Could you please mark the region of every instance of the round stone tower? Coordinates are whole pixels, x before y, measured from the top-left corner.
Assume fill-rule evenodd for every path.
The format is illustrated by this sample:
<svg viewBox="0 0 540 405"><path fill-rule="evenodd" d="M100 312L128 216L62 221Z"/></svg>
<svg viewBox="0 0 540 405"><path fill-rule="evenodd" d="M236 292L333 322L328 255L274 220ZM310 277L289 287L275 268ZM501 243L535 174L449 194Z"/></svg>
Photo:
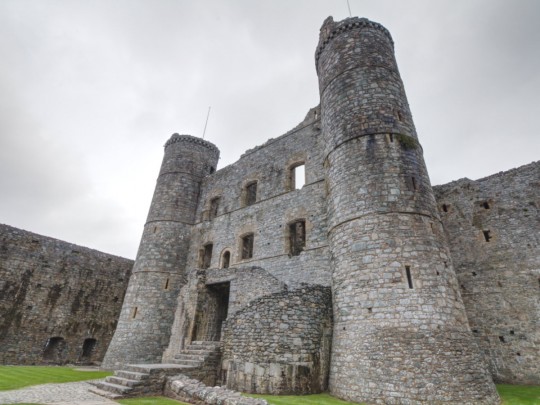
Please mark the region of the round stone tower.
<svg viewBox="0 0 540 405"><path fill-rule="evenodd" d="M334 329L330 376L330 391L339 397L359 402L394 404L498 404L499 400L495 387L484 365L471 334L424 161L395 59L392 38L384 27L367 19L351 18L336 23L330 16L323 24L316 54L316 63L319 80L328 210L328 234L333 266Z"/></svg>
<svg viewBox="0 0 540 405"><path fill-rule="evenodd" d="M179 291L186 281L185 267L190 243L191 228L195 221L201 181L206 176L214 172L219 158L219 149L210 142L192 136L175 134L165 143L165 153L147 220L115 333L103 362L103 367L116 368L128 363L160 363L163 352L168 345Z"/></svg>

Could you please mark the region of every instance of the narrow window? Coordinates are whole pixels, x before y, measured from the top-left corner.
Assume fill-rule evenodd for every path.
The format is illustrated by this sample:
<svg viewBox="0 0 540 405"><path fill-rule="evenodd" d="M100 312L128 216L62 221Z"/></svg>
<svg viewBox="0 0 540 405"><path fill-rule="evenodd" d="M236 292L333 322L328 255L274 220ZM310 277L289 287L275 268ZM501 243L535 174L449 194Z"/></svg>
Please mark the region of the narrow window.
<svg viewBox="0 0 540 405"><path fill-rule="evenodd" d="M242 259L249 259L253 257L254 234L249 234L242 237L242 250L241 255Z"/></svg>
<svg viewBox="0 0 540 405"><path fill-rule="evenodd" d="M203 269L207 269L210 267L212 254L213 247L213 243L209 243L205 245L202 251L202 255L201 268Z"/></svg>
<svg viewBox="0 0 540 405"><path fill-rule="evenodd" d="M413 289L412 277L411 273L410 266L405 266L406 274L408 283L408 287L411 289Z"/></svg>
<svg viewBox="0 0 540 405"><path fill-rule="evenodd" d="M448 212L449 206L447 204L443 204L442 207L442 208L444 212Z"/></svg>
<svg viewBox="0 0 540 405"><path fill-rule="evenodd" d="M505 343L505 339L504 336L499 336L499 338L500 342Z"/></svg>
<svg viewBox="0 0 540 405"><path fill-rule="evenodd" d="M305 182L305 165L306 164L302 163L290 168L289 175L289 183L290 185L289 187L290 191L300 189L304 186Z"/></svg>
<svg viewBox="0 0 540 405"><path fill-rule="evenodd" d="M229 251L225 251L223 254L222 261L222 268L229 268L230 262L230 253Z"/></svg>
<svg viewBox="0 0 540 405"><path fill-rule="evenodd" d="M305 220L301 220L293 222L289 226L289 235L290 253L292 256L296 256L300 254L304 250L306 243Z"/></svg>
<svg viewBox="0 0 540 405"><path fill-rule="evenodd" d="M245 201L244 199L245 204L243 205L247 206L251 205L255 203L257 199L257 182L256 181L250 183L246 185L245 192Z"/></svg>
<svg viewBox="0 0 540 405"><path fill-rule="evenodd" d="M489 242L492 238L492 237L489 230L485 230L483 231L483 235L484 237L486 242Z"/></svg>
<svg viewBox="0 0 540 405"><path fill-rule="evenodd" d="M164 289L167 290L169 289L169 278L167 278L165 282Z"/></svg>
<svg viewBox="0 0 540 405"><path fill-rule="evenodd" d="M411 178L412 189L416 191L418 188L416 180L416 179L414 176L412 177Z"/></svg>
<svg viewBox="0 0 540 405"><path fill-rule="evenodd" d="M490 206L488 202L486 201L482 203L481 202L481 206L485 209L490 209Z"/></svg>
<svg viewBox="0 0 540 405"><path fill-rule="evenodd" d="M403 116L401 111L399 109L397 112L397 116L399 121L403 121Z"/></svg>
<svg viewBox="0 0 540 405"><path fill-rule="evenodd" d="M220 197L215 197L210 201L210 205L209 218L211 220L217 217L220 203Z"/></svg>
<svg viewBox="0 0 540 405"><path fill-rule="evenodd" d="M135 319L138 311L138 307L134 307L132 314L132 319Z"/></svg>

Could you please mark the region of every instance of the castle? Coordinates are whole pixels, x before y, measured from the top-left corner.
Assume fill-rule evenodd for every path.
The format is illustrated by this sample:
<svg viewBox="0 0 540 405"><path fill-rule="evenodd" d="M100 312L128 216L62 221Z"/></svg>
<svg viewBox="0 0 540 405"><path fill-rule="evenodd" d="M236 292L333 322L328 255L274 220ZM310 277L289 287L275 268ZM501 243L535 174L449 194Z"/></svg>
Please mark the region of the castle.
<svg viewBox="0 0 540 405"><path fill-rule="evenodd" d="M540 255L539 251L540 163L535 163L476 181L464 179L432 189L395 58L392 37L383 26L365 19L350 18L335 23L331 17L324 22L315 56L321 101L295 129L245 153L236 163L216 171L220 150L210 142L192 136L175 134L165 143L165 153L148 216L115 331L103 361L103 367L119 369L129 364L180 364L193 347L215 348L218 353L202 378L244 392L301 394L329 390L334 396L358 402L396 404L496 404L500 402L493 381L521 384L540 384ZM305 169L305 185L297 187L300 170Z"/></svg>

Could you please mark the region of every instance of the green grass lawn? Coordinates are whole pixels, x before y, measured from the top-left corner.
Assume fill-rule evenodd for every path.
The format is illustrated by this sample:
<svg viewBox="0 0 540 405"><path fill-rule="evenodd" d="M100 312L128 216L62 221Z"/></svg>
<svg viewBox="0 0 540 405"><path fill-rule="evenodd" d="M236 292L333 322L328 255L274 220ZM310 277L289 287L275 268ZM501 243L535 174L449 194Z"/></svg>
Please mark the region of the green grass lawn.
<svg viewBox="0 0 540 405"><path fill-rule="evenodd" d="M261 395L254 395L250 394L247 396L266 399L269 404L276 405L355 405L358 403L349 402L341 400L331 396L326 393L318 394L298 396L283 396Z"/></svg>
<svg viewBox="0 0 540 405"><path fill-rule="evenodd" d="M183 402L180 402L169 398L163 397L146 397L144 398L135 398L131 399L117 400L120 404L131 405L190 405Z"/></svg>
<svg viewBox="0 0 540 405"><path fill-rule="evenodd" d="M66 367L27 366L0 366L0 391L16 389L28 386L47 383L57 383L81 381L102 378L112 374L111 372L97 371L77 371L72 368Z"/></svg>
<svg viewBox="0 0 540 405"><path fill-rule="evenodd" d="M11 390L38 384L82 381L100 378L113 374L111 372L101 371L80 371L67 367L17 366L0 366L0 391ZM504 405L540 405L540 386L522 386L501 384L496 386ZM249 395L256 397L263 398L273 405L352 405L353 403L337 399L325 393L325 394L298 396L283 396ZM118 403L130 405L173 405L186 404L174 400L162 397L150 397L121 400Z"/></svg>
<svg viewBox="0 0 540 405"><path fill-rule="evenodd" d="M520 386L514 385L498 384L497 389L500 395L503 400L503 405L540 405L540 386Z"/></svg>

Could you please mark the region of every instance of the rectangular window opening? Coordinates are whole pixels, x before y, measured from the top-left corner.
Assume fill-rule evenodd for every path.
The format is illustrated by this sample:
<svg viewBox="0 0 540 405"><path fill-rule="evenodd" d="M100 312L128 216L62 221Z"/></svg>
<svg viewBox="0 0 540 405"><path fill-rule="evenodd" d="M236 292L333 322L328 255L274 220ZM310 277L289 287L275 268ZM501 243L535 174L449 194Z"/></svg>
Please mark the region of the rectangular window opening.
<svg viewBox="0 0 540 405"><path fill-rule="evenodd" d="M255 203L257 199L257 182L252 182L247 185L245 189L245 206L247 206L251 205Z"/></svg>
<svg viewBox="0 0 540 405"><path fill-rule="evenodd" d="M291 190L297 190L302 188L305 184L305 164L301 164L291 169Z"/></svg>
<svg viewBox="0 0 540 405"><path fill-rule="evenodd" d="M138 307L134 307L132 314L132 319L135 319L138 311Z"/></svg>
<svg viewBox="0 0 540 405"><path fill-rule="evenodd" d="M290 253L293 256L297 256L305 249L306 241L305 220L299 220L289 225L289 231Z"/></svg>
<svg viewBox="0 0 540 405"><path fill-rule="evenodd" d="M483 235L484 237L486 242L490 242L490 241L492 238L490 231L491 230L485 230L483 231Z"/></svg>
<svg viewBox="0 0 540 405"><path fill-rule="evenodd" d="M213 244L209 243L204 246L203 253L203 257L202 264L201 268L206 269L210 268L211 262L212 252L213 248Z"/></svg>
<svg viewBox="0 0 540 405"><path fill-rule="evenodd" d="M247 234L249 235L245 235L242 239L242 259L249 259L253 257L254 234Z"/></svg>
<svg viewBox="0 0 540 405"><path fill-rule="evenodd" d="M410 266L405 266L406 273L408 284L409 289L413 289L414 288L413 286L412 277L411 273Z"/></svg>
<svg viewBox="0 0 540 405"><path fill-rule="evenodd" d="M481 204L481 206L485 209L490 209L490 206L488 202L486 201Z"/></svg>
<svg viewBox="0 0 540 405"><path fill-rule="evenodd" d="M443 204L442 207L442 208L444 212L448 212L449 206L447 204Z"/></svg>
<svg viewBox="0 0 540 405"><path fill-rule="evenodd" d="M214 197L210 202L209 219L211 220L217 217L219 208L220 201L220 197Z"/></svg>
<svg viewBox="0 0 540 405"><path fill-rule="evenodd" d="M167 278L165 282L164 289L167 290L169 289L169 278Z"/></svg>

